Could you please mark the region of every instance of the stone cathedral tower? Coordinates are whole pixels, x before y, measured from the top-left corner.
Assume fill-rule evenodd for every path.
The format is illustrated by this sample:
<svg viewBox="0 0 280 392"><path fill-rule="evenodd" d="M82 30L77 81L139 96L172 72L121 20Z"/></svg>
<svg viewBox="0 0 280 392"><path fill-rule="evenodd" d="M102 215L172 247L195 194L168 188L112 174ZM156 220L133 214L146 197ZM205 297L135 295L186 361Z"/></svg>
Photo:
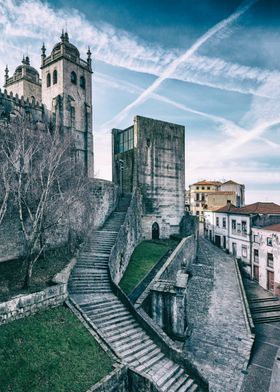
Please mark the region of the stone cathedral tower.
<svg viewBox="0 0 280 392"><path fill-rule="evenodd" d="M76 159L82 163L86 174L90 177L94 177L93 168L93 147L92 124L92 78L91 53L88 49L87 56L87 61L81 60L79 50L72 44L69 41L68 33L62 32L61 41L55 45L50 55L46 57L46 50L44 44L42 48L41 59L42 81L42 102L50 112L55 113L55 120L57 125L74 132L76 148Z"/></svg>
<svg viewBox="0 0 280 392"><path fill-rule="evenodd" d="M64 132L72 132L75 140L75 156L76 162L80 162L84 170L84 174L90 177L94 177L92 118L92 76L91 53L88 49L86 61L81 59L78 49L72 44L69 41L68 33L62 32L61 41L55 45L49 56L46 56L46 49L43 44L41 56L41 80L37 70L31 66L29 57L24 57L21 65L17 67L12 77L9 77L9 71L7 66L5 70L5 98L9 93L9 99L18 107L16 111L18 113L26 111L30 112L29 105L32 105L32 112L36 118L36 121L47 121L49 119Z"/></svg>

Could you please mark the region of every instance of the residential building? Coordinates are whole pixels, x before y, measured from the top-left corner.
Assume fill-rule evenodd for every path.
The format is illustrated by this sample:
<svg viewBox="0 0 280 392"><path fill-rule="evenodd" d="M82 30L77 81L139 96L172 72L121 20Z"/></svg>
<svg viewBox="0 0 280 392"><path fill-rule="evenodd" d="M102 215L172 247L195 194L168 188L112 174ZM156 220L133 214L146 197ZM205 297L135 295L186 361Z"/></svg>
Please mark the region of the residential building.
<svg viewBox="0 0 280 392"><path fill-rule="evenodd" d="M277 295L280 295L280 223L263 227L252 227L252 252L251 256L252 262L252 277L259 282L261 286Z"/></svg>
<svg viewBox="0 0 280 392"><path fill-rule="evenodd" d="M239 208L230 203L223 207L218 209L206 210L204 216L205 220L204 227L205 236L211 241L228 252L241 260L245 271L251 276L253 275L252 270L252 242L253 244L252 231L253 227L264 227L271 224L280 223L280 206L274 203L266 203L258 202Z"/></svg>
<svg viewBox="0 0 280 392"><path fill-rule="evenodd" d="M245 202L245 186L231 180L226 182L214 181L208 181L204 180L190 185L189 190L189 194L186 198L186 204L189 208L192 214L199 217L200 222L204 222L204 216L205 210L207 210L225 206L229 202L238 207L244 206Z"/></svg>

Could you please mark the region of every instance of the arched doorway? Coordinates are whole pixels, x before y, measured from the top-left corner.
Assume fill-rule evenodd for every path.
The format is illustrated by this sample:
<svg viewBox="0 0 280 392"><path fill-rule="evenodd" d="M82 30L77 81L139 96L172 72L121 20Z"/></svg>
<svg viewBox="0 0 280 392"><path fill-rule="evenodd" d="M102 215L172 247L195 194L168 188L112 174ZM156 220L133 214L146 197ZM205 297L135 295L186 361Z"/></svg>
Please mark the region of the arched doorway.
<svg viewBox="0 0 280 392"><path fill-rule="evenodd" d="M152 226L152 239L159 239L160 232L159 230L159 226L157 222L154 222Z"/></svg>

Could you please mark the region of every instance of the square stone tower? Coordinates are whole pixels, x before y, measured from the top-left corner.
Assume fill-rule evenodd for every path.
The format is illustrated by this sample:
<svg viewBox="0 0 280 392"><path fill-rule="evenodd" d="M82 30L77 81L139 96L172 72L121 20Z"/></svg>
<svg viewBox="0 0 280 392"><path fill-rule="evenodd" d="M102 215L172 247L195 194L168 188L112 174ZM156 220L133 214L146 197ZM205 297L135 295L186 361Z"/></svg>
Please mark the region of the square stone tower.
<svg viewBox="0 0 280 392"><path fill-rule="evenodd" d="M124 130L112 129L113 167L113 181L119 185L123 193L132 192L137 186L141 191L143 201L142 224L145 238L167 238L172 234L179 233L179 225L184 213L185 171L185 127L183 126L162 121L136 116L134 120L134 125Z"/></svg>
<svg viewBox="0 0 280 392"><path fill-rule="evenodd" d="M46 57L46 50L43 44L41 58L42 82L42 102L53 115L56 121L56 125L67 131L72 131L74 135L76 148L76 160L81 162L86 175L90 177L94 177L93 156L92 112L92 78L91 53L88 49L87 56L87 61L81 60L79 50L69 41L68 34L62 32L61 41L55 45L50 55Z"/></svg>

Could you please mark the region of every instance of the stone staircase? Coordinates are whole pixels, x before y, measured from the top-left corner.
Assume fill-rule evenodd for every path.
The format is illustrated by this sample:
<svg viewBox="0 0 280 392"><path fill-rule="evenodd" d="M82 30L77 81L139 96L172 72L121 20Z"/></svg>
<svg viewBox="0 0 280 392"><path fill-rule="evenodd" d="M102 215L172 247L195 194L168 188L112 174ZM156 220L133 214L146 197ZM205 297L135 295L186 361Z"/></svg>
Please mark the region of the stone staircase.
<svg viewBox="0 0 280 392"><path fill-rule="evenodd" d="M261 298L249 299L249 304L252 315L253 320L255 324L274 322L280 322L280 299L275 296L269 296L267 297Z"/></svg>
<svg viewBox="0 0 280 392"><path fill-rule="evenodd" d="M194 381L181 366L169 359L153 341L130 312L111 290L108 266L108 260L119 230L125 218L125 214L129 201L128 197L122 199L117 209L112 214L101 229L93 232L91 241L80 255L69 282L69 296L77 303L84 313L96 326L107 342L122 360L132 369L151 379L159 390L165 392L193 392L201 390Z"/></svg>

